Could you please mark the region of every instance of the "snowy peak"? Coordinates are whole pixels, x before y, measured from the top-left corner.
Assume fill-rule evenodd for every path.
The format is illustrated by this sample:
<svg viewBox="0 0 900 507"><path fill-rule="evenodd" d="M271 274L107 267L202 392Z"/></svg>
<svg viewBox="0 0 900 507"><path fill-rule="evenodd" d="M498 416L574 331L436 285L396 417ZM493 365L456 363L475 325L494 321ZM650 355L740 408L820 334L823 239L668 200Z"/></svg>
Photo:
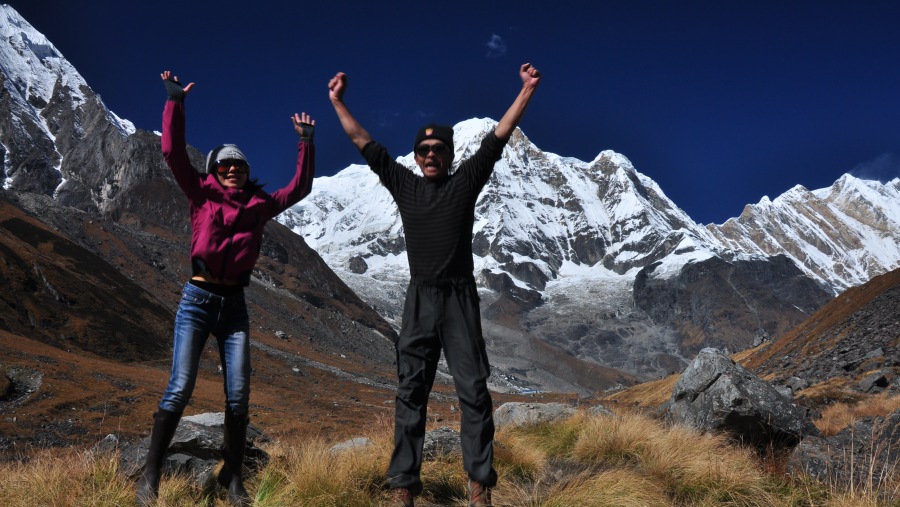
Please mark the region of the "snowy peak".
<svg viewBox="0 0 900 507"><path fill-rule="evenodd" d="M0 52L0 67L7 76L14 76L13 83L20 95L31 104L45 104L50 101L55 84L60 79L63 86L67 86L74 91L73 97L83 103L84 97L80 93L81 88L88 85L44 35L38 32L11 7L5 4L0 6L0 35L8 44L6 50Z"/></svg>
<svg viewBox="0 0 900 507"><path fill-rule="evenodd" d="M900 192L900 179L896 178L890 182L883 184L875 181L859 179L846 173L828 189L815 192L817 197L841 209L850 216L862 223L883 231L896 231L896 227L900 220L900 206L890 205L897 203Z"/></svg>
<svg viewBox="0 0 900 507"><path fill-rule="evenodd" d="M85 80L46 37L35 29L10 6L3 3L0 7L0 36L8 44L0 48L0 69L10 80L3 86L39 111L52 100L55 88L59 86L68 90L73 106L82 105L87 100L86 91L90 90ZM135 132L134 125L111 114L112 121L125 135Z"/></svg>
<svg viewBox="0 0 900 507"><path fill-rule="evenodd" d="M876 181L859 179L846 173L829 188L810 191L799 184L773 200L764 197L758 204L746 206L740 217L728 220L722 226L710 225L706 227L726 248L750 254L767 256L785 254L808 274L836 292L866 282L872 277L890 271L900 264L900 180L896 179L885 184Z"/></svg>
<svg viewBox="0 0 900 507"><path fill-rule="evenodd" d="M514 279L522 279L522 267L530 264L545 274L545 280L536 284L533 275L525 281L537 288L550 279L555 279L561 266L567 262L622 273L658 254L671 230L700 230L653 182L638 173L624 156L613 152L603 152L590 163L540 151L523 136L516 135L510 142L476 208L476 215L480 218L476 228L475 254L501 261L494 269L510 272Z"/></svg>
<svg viewBox="0 0 900 507"><path fill-rule="evenodd" d="M82 201L84 195L93 194L97 206L103 207L100 184L115 185L107 181L102 183L98 180L105 177L97 164L103 165L120 153L124 139L136 132L134 125L110 112L77 71L45 36L36 30L9 5L0 5L0 37L4 42L0 47L0 84L5 99L0 104L0 115L10 121L0 124L0 154L2 158L2 182L5 189L49 195L58 198L62 194L68 194L69 202ZM102 145L109 153L92 153L81 145L80 140L91 136L107 139ZM92 172L83 172L84 167L93 168Z"/></svg>

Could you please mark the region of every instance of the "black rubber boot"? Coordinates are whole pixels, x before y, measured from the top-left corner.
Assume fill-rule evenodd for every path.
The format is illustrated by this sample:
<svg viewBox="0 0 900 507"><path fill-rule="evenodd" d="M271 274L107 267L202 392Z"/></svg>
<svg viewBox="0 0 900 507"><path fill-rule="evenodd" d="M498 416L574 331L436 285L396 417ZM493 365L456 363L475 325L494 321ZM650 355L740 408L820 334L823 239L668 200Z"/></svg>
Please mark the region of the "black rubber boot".
<svg viewBox="0 0 900 507"><path fill-rule="evenodd" d="M242 507L252 505L252 500L244 487L242 479L242 464L245 451L247 428L249 421L247 415L237 416L226 410L224 429L224 440L223 459L224 463L217 478L218 483L226 488L228 501L233 505Z"/></svg>
<svg viewBox="0 0 900 507"><path fill-rule="evenodd" d="M139 506L144 507L151 505L158 497L160 479L167 448L171 442L182 414L168 411L163 409L159 409L154 415L154 425L143 471L137 485L136 501Z"/></svg>

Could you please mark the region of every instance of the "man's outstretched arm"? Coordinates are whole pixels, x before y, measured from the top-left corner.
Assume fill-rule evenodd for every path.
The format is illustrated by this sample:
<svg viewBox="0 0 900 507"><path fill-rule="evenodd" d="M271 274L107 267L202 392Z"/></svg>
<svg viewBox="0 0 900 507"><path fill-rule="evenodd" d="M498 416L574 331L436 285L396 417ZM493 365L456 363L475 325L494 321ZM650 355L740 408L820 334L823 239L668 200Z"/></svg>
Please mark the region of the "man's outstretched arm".
<svg viewBox="0 0 900 507"><path fill-rule="evenodd" d="M350 112L343 100L343 95L347 86L347 76L343 72L339 72L329 81L329 98L342 125L346 133L358 150L362 150L372 139L369 133L364 129Z"/></svg>
<svg viewBox="0 0 900 507"><path fill-rule="evenodd" d="M541 75L539 71L528 62L520 67L520 74L523 84L522 88L515 100L499 122L494 132L497 137L502 140L508 140L514 130L518 125L524 115L526 109L541 79Z"/></svg>

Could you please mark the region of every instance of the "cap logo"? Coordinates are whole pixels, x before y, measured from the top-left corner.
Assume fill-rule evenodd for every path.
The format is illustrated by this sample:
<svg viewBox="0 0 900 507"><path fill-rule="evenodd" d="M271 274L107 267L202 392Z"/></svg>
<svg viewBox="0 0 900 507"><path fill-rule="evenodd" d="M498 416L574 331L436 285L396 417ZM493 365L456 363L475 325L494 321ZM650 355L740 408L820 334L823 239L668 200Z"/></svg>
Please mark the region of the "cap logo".
<svg viewBox="0 0 900 507"><path fill-rule="evenodd" d="M433 129L431 128L429 128L425 130L425 135L427 136L431 136L433 133Z"/></svg>

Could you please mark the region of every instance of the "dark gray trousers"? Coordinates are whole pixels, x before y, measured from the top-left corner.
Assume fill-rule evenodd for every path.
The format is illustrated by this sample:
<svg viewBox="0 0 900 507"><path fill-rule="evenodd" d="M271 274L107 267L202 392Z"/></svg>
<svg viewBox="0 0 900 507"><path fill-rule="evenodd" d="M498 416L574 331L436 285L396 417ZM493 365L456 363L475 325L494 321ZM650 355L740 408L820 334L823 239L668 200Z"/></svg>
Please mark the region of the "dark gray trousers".
<svg viewBox="0 0 900 507"><path fill-rule="evenodd" d="M418 494L422 489L420 474L426 423L427 403L434 380L442 347L455 384L461 411L460 434L464 468L470 479L491 487L497 483L497 475L492 466L494 427L492 416L492 400L486 384L490 370L481 329L479 303L476 286L472 279L464 279L430 283L412 280L408 288L399 340L396 344L398 377L399 381L395 412L395 444L388 471L388 480L391 488L404 487Z"/></svg>

